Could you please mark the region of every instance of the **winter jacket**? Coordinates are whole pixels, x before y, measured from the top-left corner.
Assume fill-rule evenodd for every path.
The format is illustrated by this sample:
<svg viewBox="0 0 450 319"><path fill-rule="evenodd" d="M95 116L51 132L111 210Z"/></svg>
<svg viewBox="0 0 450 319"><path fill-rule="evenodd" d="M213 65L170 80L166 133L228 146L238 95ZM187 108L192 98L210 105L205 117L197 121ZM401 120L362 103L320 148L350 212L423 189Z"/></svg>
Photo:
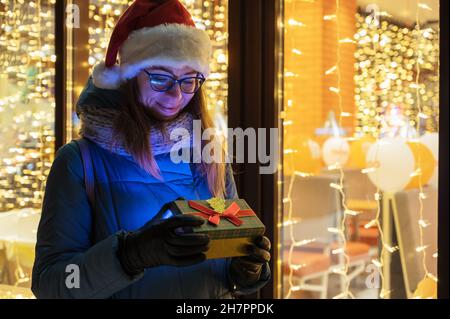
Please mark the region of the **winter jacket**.
<svg viewBox="0 0 450 319"><path fill-rule="evenodd" d="M136 230L152 219L164 204L180 197L188 199L207 199L213 196L207 188L206 176L202 175L189 163L173 163L168 153L155 156L163 178L163 182L155 178L142 169L130 158L113 153L90 141L89 145L95 174L95 203L91 209L84 184L84 172L79 148L73 140L58 150L47 180L41 218L37 233L36 256L32 277L32 291L39 298L234 298L236 294L247 294L255 292L266 284L270 277L270 269L267 263L263 266L260 280L252 287L232 292L229 276L229 265L232 258L207 260L199 264L187 267L162 266L150 268L132 278L124 272L117 257L118 236L121 232ZM90 78L77 104L117 107L117 91L97 89ZM231 168L228 164L226 178L226 198L238 198ZM79 270L79 285L74 277Z"/></svg>

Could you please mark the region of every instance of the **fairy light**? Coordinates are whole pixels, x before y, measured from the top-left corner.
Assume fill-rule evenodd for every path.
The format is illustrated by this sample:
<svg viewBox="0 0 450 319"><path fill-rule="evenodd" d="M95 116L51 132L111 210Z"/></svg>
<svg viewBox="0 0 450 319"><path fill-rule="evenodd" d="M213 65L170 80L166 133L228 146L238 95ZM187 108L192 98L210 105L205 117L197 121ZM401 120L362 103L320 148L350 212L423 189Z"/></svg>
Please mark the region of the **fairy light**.
<svg viewBox="0 0 450 319"><path fill-rule="evenodd" d="M386 250L390 253L392 253L398 250L399 250L399 246L390 246L386 244L383 245Z"/></svg>
<svg viewBox="0 0 450 319"><path fill-rule="evenodd" d="M308 240L303 240L294 242L292 245L295 247L299 247L307 245L316 241L316 239L306 239Z"/></svg>
<svg viewBox="0 0 450 319"><path fill-rule="evenodd" d="M369 167L371 168L366 168L361 170L362 173L365 174L366 174L376 171L376 168L374 167Z"/></svg>
<svg viewBox="0 0 450 319"><path fill-rule="evenodd" d="M336 248L338 249L333 249L332 252L332 254L337 255L335 254L340 254L345 252L344 248Z"/></svg>
<svg viewBox="0 0 450 319"><path fill-rule="evenodd" d="M430 246L428 245L424 245L416 247L416 252L423 252L423 254L425 254L425 250Z"/></svg>
<svg viewBox="0 0 450 319"><path fill-rule="evenodd" d="M289 19L288 22L289 25L291 26L304 27L305 25L305 24L301 22L294 19Z"/></svg>
<svg viewBox="0 0 450 319"><path fill-rule="evenodd" d="M431 91L419 82L420 68L425 65L431 70L430 63L424 62L425 58L429 61L437 60L438 48L435 38L430 41L431 32L421 33L417 8L416 17L417 30L402 29L383 21L380 28L368 28L367 24L362 24L362 18L358 17L360 23L358 32L354 37L359 40L358 49L355 55L361 61L356 64L362 71L361 76L357 74L355 78L357 85L355 100L359 106L358 120L360 124L356 131L374 135L379 142L379 136L384 133L376 122L380 120L382 109L388 106L388 99L407 104L408 108L405 112L418 131L419 131L420 120L427 120L427 131L435 131L436 127L428 124L437 116L431 109L424 110L421 106L421 96L431 97L431 102L436 103L437 90ZM431 224L423 219L423 205L422 201L427 196L422 192L421 170L417 169L410 175L419 177L419 194L420 208L418 224L420 235L420 244L416 249L417 253L421 253L423 257L423 266L425 270L425 276L433 279L434 275L429 273L426 267L425 260L427 245L423 245L423 229ZM365 225L365 228L378 227L382 247L379 264L380 268L384 265L384 252L393 253L399 250L398 246L391 247L385 243L383 230L379 221L380 206L378 205L376 218ZM382 79L387 77L396 82L393 92L397 92L397 97L387 97L387 89L393 88L389 82L382 82L379 89L375 86L373 80ZM396 51L405 52L402 62L384 54L383 47L389 47L389 42ZM382 288L380 294L381 298L388 297L391 291L384 288L385 281L382 275ZM387 60L370 60L371 54L375 55L377 51L379 55ZM362 173L374 172L378 167L363 168ZM378 202L381 198L378 188L375 197ZM367 51L367 43L372 43L372 49ZM425 38L428 42L424 45L420 45L420 41L424 41ZM414 83L413 78L414 65L416 69ZM412 97L414 92L416 96L416 103ZM367 82L360 81L366 76ZM371 98L375 92L377 99ZM415 51L418 57L412 56ZM375 114L374 122L370 122ZM381 43L383 35L385 42ZM378 79L377 74L383 74ZM420 167L420 153L418 166ZM386 65L392 69L388 69Z"/></svg>
<svg viewBox="0 0 450 319"><path fill-rule="evenodd" d="M421 66L424 62L424 53L420 44L420 42L427 38L421 30L421 27L419 17L421 9L429 10L432 11L430 7L417 1L416 16L416 26L415 31L417 47L416 52L417 56L415 62L416 75L415 80L415 89L417 113L416 128L417 132L419 132L421 119L427 119L428 115L424 113L422 106L422 102L424 91L420 82ZM423 211L424 209L423 202L426 198L426 194L424 194L423 189L422 173L419 168L417 173L419 184L419 193L418 197L419 203L419 218L418 222L419 238L419 245L416 249L416 252L422 255L422 265L424 273L424 278L431 278L437 282L437 277L429 272L426 260L427 248L430 246L424 244L424 228L430 226L429 222L424 220ZM418 162L417 166L421 167L422 156L420 147L419 149L418 156Z"/></svg>
<svg viewBox="0 0 450 319"><path fill-rule="evenodd" d="M360 212L347 209L344 213L351 216L357 216L362 213L360 213Z"/></svg>
<svg viewBox="0 0 450 319"><path fill-rule="evenodd" d="M302 221L299 219L290 219L292 220L287 220L282 223L278 226L282 226L284 227L294 225L299 223Z"/></svg>
<svg viewBox="0 0 450 319"><path fill-rule="evenodd" d="M331 67L330 69L326 70L325 74L328 75L332 74L333 73L336 71L336 66Z"/></svg>
<svg viewBox="0 0 450 319"><path fill-rule="evenodd" d="M341 247L334 250L340 253L342 257L340 258L341 264L343 260L343 268L341 273L338 274L342 276L345 285L343 291L338 295L333 297L333 299L348 298L355 298L353 294L350 290L350 281L348 275L348 271L350 260L350 256L346 253L347 239L345 234L346 230L346 219L350 212L353 212L346 206L346 196L343 183L344 177L344 172L342 166L338 165L337 169L339 170L340 177L339 184L331 183L330 187L339 191L341 198L341 204L345 213L340 218L340 224L338 221L339 228L329 228L328 231L339 235ZM343 114L344 113L341 91L341 70L340 66L341 60L341 46L344 44L349 43L345 38L341 40L341 34L339 16L340 0L336 0L336 11L335 15L336 33L337 44L336 55L336 63L333 72L336 72L337 78L337 87L330 87L329 90L337 94L338 98L339 120L339 127L342 127Z"/></svg>
<svg viewBox="0 0 450 319"><path fill-rule="evenodd" d="M294 270L296 271L306 266L306 264L292 264L290 267Z"/></svg>
<svg viewBox="0 0 450 319"><path fill-rule="evenodd" d="M291 195L293 190L294 181L299 178L304 178L312 175L311 173L299 171L294 171L291 177L290 182L287 188L287 196L282 200L283 204L287 205L287 213L282 224L284 231L289 235L290 241L286 259L284 262L288 264L288 268L289 272L287 276L287 281L289 285L289 289L284 293L286 298L290 298L293 293L302 290L303 287L294 282L294 272L305 266L304 264L298 264L293 261L293 255L294 249L307 245L315 241L317 239L313 238L298 240L295 235L293 226L302 220L295 220L293 217L293 204ZM293 18L287 19L287 23L281 25L285 26L284 32L290 32L299 28L307 27L304 23ZM285 69L280 75L285 80L294 79L299 77L299 74L290 70ZM297 59L302 58L303 52L300 47L294 45L288 52ZM284 119L282 123L285 128L285 133L287 128L294 124L294 121L290 119L286 119L286 110L279 115ZM297 149L286 145L283 152L285 155L298 153ZM294 105L293 100L286 96L287 108L292 108Z"/></svg>
<svg viewBox="0 0 450 319"><path fill-rule="evenodd" d="M328 21L330 21L336 19L336 15L334 14L332 15L325 15L323 16L323 20Z"/></svg>
<svg viewBox="0 0 450 319"><path fill-rule="evenodd" d="M347 272L345 268L336 267L332 267L331 270L332 273L344 276L348 273ZM342 294L337 295L342 297L337 298L337 296L335 297L332 298L335 299L340 299L347 296L347 294L345 293L340 293Z"/></svg>
<svg viewBox="0 0 450 319"><path fill-rule="evenodd" d="M313 176L313 174L304 172L296 171L295 170L294 175L298 176L303 177Z"/></svg>
<svg viewBox="0 0 450 319"><path fill-rule="evenodd" d="M338 256L340 262L338 267L333 267L333 272L342 276L346 284L340 297L345 298L354 298L353 294L349 291L350 282L347 275L348 271L349 257L346 253L345 218L346 215L356 216L360 213L349 209L345 205L345 195L343 191L343 172L340 163L336 163L328 166L328 170L339 170L341 173L341 178L339 183L330 183L330 187L340 192L341 197L345 208L339 227L331 227L327 230L333 234L338 236L340 239L339 243L344 245L332 250L331 253ZM343 111L342 104L339 63L340 59L340 45L356 44L354 40L346 38L340 39L339 26L337 28L337 36L338 54L336 64L329 67L325 72L325 76L338 73L338 86L329 86L328 89L339 97L340 101L341 117L351 117L352 113ZM301 290L302 287L295 285L292 280L293 267L292 266L292 251L296 244L304 245L308 242L296 243L292 228L290 226L290 232L291 240L294 244L289 247L288 262L290 271L288 280L289 284L289 289L286 296L288 299L293 291ZM288 18L285 26L293 28L284 30L284 33L293 32L294 28L301 27L307 27L304 23L293 18ZM288 193L289 199L293 181L297 178L307 177L312 175L311 173L299 172L295 172L291 178ZM339 0L336 3L336 14L323 16L324 21L334 21L338 26L339 24L337 17L339 10ZM294 78L299 77L298 70L290 70L284 69L284 79ZM295 154L297 150L287 146L284 150L284 154ZM287 219L289 220L292 218L291 214L292 204L290 200L286 202L289 206ZM295 50L302 52L299 48L295 48L289 52L296 54ZM292 107L292 102L286 106ZM283 121L286 122L286 116Z"/></svg>
<svg viewBox="0 0 450 319"><path fill-rule="evenodd" d="M370 19L357 14L357 31L353 38L341 38L338 15L339 0L336 0L336 14L322 16L324 21L335 21L338 47L336 65L326 65L325 77L336 74L338 85L327 86L329 91L335 93L339 100L339 125L342 126L342 119L346 117L354 117L356 124L354 140L358 140L361 136L368 135L375 137L378 143L387 131L383 126L384 113L391 103L404 106L405 123L416 127L419 132L419 123L424 123L426 132L437 132L439 76L429 75L429 86L418 81L420 72L416 72L418 67L432 72L439 63L439 33L430 28L414 30L399 26L387 21L379 21L375 28ZM344 112L342 103L340 59L340 46L355 45L355 99L356 109L354 113ZM371 262L380 269L389 264L390 254L398 253L399 246L387 244L380 217L381 213L381 191L378 187L373 197L377 201L376 216L363 227L367 228L377 228L381 247L378 258ZM340 183L331 183L330 187L341 192L342 204L344 211L339 228L328 229L334 234L339 234L344 240L343 247L335 249L331 252L337 255L345 254L345 217L358 215L360 213L346 208L346 203L343 184L344 174L339 164L327 166L330 171L339 170L341 176ZM287 20L285 33L290 33L298 27L308 27L300 21L292 18ZM289 79L303 76L298 69L283 69L285 83L290 84ZM387 289L383 272L380 272L382 286L379 294L380 298L388 298L393 290ZM334 298L347 298L353 296L349 290L350 284L347 279L346 289ZM362 169L362 173L367 174L377 170L379 163L373 163ZM346 256L346 267L334 269L337 274L347 276L349 256ZM290 276L288 298L292 292L302 289L293 283ZM419 218L418 227L422 229L430 226L429 221ZM286 147L285 154L297 154L297 149ZM303 172L298 172L291 177L306 177L312 174ZM377 12L377 17L393 17L388 12ZM297 102L293 103L291 96L287 104L287 109L297 106ZM427 248L420 244L418 252L425 255ZM426 195L420 187L419 198L425 199ZM418 95L425 103L417 107ZM421 172L418 168L412 175L421 177ZM436 278L426 270L424 275L430 278ZM432 8L417 5L422 10L428 10ZM437 251L432 256L437 259ZM294 123L287 120L288 126ZM302 50L299 45L295 50ZM290 47L289 52L295 54ZM301 59L295 55L295 59ZM286 115L282 118L286 121ZM290 201L285 203L291 205Z"/></svg>
<svg viewBox="0 0 450 319"><path fill-rule="evenodd" d="M285 77L297 77L298 75L298 74L291 72L287 71L289 72L285 72Z"/></svg>
<svg viewBox="0 0 450 319"><path fill-rule="evenodd" d="M54 98L52 93L54 89L54 65L56 58L54 53L53 16L53 2L39 0L28 6L24 6L24 1L20 0L0 2L0 53L0 85L9 95L0 96L0 135L9 137L4 139L0 145L4 165L0 166L0 211L6 211L25 208L40 208L48 170L46 168L53 160L53 154Z"/></svg>
<svg viewBox="0 0 450 319"><path fill-rule="evenodd" d="M391 103L403 106L406 117L412 122L412 126L416 125L418 111L413 97L417 88L414 82L414 67L416 60L413 52L422 51L421 67L431 72L439 62L439 45L438 36L428 28L422 34L419 41L415 41L417 31L400 27L387 21L381 21L379 26L374 27L361 16L357 14L357 32L354 37L356 44L355 85L355 100L358 110L356 116L358 123L355 132L376 136L379 129L383 110ZM439 97L438 90L438 76L429 76L430 85L420 84L420 89L423 97L426 101L420 118L425 125L427 131L436 132L438 124L435 120L438 114ZM379 13L378 16L390 16Z"/></svg>
<svg viewBox="0 0 450 319"><path fill-rule="evenodd" d="M418 222L419 226L423 228L425 228L431 225L431 223L430 222L426 220L420 219Z"/></svg>
<svg viewBox="0 0 450 319"><path fill-rule="evenodd" d="M206 92L208 104L208 108L213 114L217 127L223 127L223 132L226 132L226 122L228 89L228 30L228 2L224 0L214 1L194 0L184 0L182 1L193 17L193 19L197 26L204 29L209 35L212 41L213 58L210 64L210 75L209 80L205 82Z"/></svg>
<svg viewBox="0 0 450 319"><path fill-rule="evenodd" d="M335 87L329 87L329 89L330 91L335 93L338 94L340 93L340 89Z"/></svg>
<svg viewBox="0 0 450 319"><path fill-rule="evenodd" d="M377 187L377 191L374 195L374 199L377 201L380 201L381 200L381 196L379 192L379 190Z"/></svg>
<svg viewBox="0 0 450 319"><path fill-rule="evenodd" d="M42 203L46 179L53 159L54 143L54 108L55 104L53 95L54 87L54 65L56 58L54 51L54 19L53 12L54 2L41 0L25 4L24 0L0 1L0 88L2 92L0 96L0 134L2 138L0 145L0 152L2 156L2 165L0 165L0 212L27 209L32 209L33 213L38 213ZM15 286L31 281L31 275L22 269L21 256L13 250L16 241L10 240L10 247L16 270L12 279ZM25 294L1 290L0 298L33 298Z"/></svg>
<svg viewBox="0 0 450 319"><path fill-rule="evenodd" d="M307 245L317 240L314 238L302 240L296 240L294 232L294 228L291 226L300 221L293 218L293 204L291 198L294 182L297 177L302 179L303 175L299 174L294 174L290 180L287 196L282 202L288 204L288 214L287 219L283 223L283 227L289 226L290 244L287 261L289 266L289 271L288 280L290 287L285 298L290 298L292 292L299 291L302 287L294 284L294 278L293 280L294 271L299 269L305 265L296 265L292 260L293 256L293 252L295 248Z"/></svg>
<svg viewBox="0 0 450 319"><path fill-rule="evenodd" d="M425 9L431 11L433 10L426 4L423 3L419 3L417 4L418 8Z"/></svg>
<svg viewBox="0 0 450 319"><path fill-rule="evenodd" d="M345 39L341 39L340 38L339 43L355 43L357 42L352 39L348 38L343 38Z"/></svg>
<svg viewBox="0 0 450 319"><path fill-rule="evenodd" d="M343 185L341 184L334 183L330 183L329 185L330 187L340 191L343 189Z"/></svg>
<svg viewBox="0 0 450 319"><path fill-rule="evenodd" d="M340 233L340 230L337 228L333 227L330 227L326 229L331 233L338 234Z"/></svg>
<svg viewBox="0 0 450 319"><path fill-rule="evenodd" d="M390 297L391 290L386 289L386 281L382 270L385 264L385 260L384 260L386 252L390 254L394 253L398 250L398 246L393 247L387 244L385 240L385 234L380 222L381 211L381 207L380 202L382 198L381 197L380 190L378 186L374 194L374 198L377 202L376 213L376 217L364 225L364 229L369 229L375 227L377 228L379 236L379 240L381 244L381 250L379 254L379 259L372 259L372 264L379 268L380 268L379 275L380 275L381 289L379 296L382 299ZM376 166L369 169L372 170L376 170Z"/></svg>
<svg viewBox="0 0 450 319"><path fill-rule="evenodd" d="M332 164L327 167L329 169L327 170L334 171L332 170L337 170L342 166L338 163L334 163L336 164Z"/></svg>

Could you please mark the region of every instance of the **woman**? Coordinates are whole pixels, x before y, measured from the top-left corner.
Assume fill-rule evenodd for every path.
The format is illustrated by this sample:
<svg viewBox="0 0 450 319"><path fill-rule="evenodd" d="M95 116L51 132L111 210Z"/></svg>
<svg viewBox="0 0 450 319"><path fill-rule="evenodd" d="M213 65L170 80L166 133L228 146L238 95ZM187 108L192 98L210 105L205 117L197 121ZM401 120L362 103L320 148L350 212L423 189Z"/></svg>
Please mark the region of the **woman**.
<svg viewBox="0 0 450 319"><path fill-rule="evenodd" d="M78 110L82 123L81 134L88 142L95 173L95 202L90 206L84 183L84 173L79 149L74 141L59 149L48 178L37 237L36 256L32 279L32 291L39 298L232 298L237 294L253 293L266 284L270 278L269 259L270 241L265 237L259 237L249 249L249 256L223 259L204 260L210 237L206 235L181 233L177 231L184 226L198 227L205 222L204 218L193 216L177 216L167 219L156 220L155 216L163 205L180 197L191 199L206 199L213 197L238 198L230 166L219 163L174 163L169 154L177 141L170 140L170 133L175 129L183 128L192 134L192 122L197 119L201 121L202 130L212 126L203 98L202 85L208 74L210 42L205 32L196 28L189 14L177 0L159 1L142 1L136 0L120 18L111 37L105 63L96 66L78 102ZM194 147L190 138L183 147ZM116 65L116 57L120 50L120 64Z"/></svg>

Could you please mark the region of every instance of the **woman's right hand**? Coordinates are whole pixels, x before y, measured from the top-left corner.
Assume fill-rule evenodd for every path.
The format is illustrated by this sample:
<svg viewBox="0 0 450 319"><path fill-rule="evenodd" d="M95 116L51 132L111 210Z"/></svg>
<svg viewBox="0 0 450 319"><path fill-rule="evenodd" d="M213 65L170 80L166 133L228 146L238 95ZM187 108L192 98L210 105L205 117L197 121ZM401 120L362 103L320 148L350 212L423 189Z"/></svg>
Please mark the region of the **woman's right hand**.
<svg viewBox="0 0 450 319"><path fill-rule="evenodd" d="M205 253L208 249L210 240L208 234L184 233L177 233L176 229L182 227L198 227L206 221L201 217L190 215L177 215L171 218L147 224L135 232L127 232L119 237L119 247L117 255L125 271L130 275L135 275L141 272L146 268L154 267L163 265L180 266L188 266L202 262L206 259Z"/></svg>

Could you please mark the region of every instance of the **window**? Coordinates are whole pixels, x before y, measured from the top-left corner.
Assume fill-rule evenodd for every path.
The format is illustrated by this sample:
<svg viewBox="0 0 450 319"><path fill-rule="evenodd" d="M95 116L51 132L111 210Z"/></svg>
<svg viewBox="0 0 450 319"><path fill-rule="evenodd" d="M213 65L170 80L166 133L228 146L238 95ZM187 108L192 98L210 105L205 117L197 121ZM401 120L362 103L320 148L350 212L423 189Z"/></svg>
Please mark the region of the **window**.
<svg viewBox="0 0 450 319"><path fill-rule="evenodd" d="M55 107L54 92L54 79L55 71L54 64L56 60L54 45L54 1L27 2L19 0L15 1L1 1L0 6L0 150L1 157L0 170L0 285L7 284L26 287L30 285L31 268L34 260L34 243L36 239L36 226L39 220L39 213L46 180L53 159L54 149L54 111ZM0 288L0 298L9 293ZM30 295L28 291L15 292L23 296Z"/></svg>
<svg viewBox="0 0 450 319"><path fill-rule="evenodd" d="M283 173L281 178L283 207L280 212L283 222L280 232L282 252L282 281L278 291L283 298L393 298L436 297L437 249L437 188L439 120L439 1L361 1L314 1L286 0L282 2L284 15L282 29L284 43L281 49L282 65L283 106L280 116L283 126Z"/></svg>

